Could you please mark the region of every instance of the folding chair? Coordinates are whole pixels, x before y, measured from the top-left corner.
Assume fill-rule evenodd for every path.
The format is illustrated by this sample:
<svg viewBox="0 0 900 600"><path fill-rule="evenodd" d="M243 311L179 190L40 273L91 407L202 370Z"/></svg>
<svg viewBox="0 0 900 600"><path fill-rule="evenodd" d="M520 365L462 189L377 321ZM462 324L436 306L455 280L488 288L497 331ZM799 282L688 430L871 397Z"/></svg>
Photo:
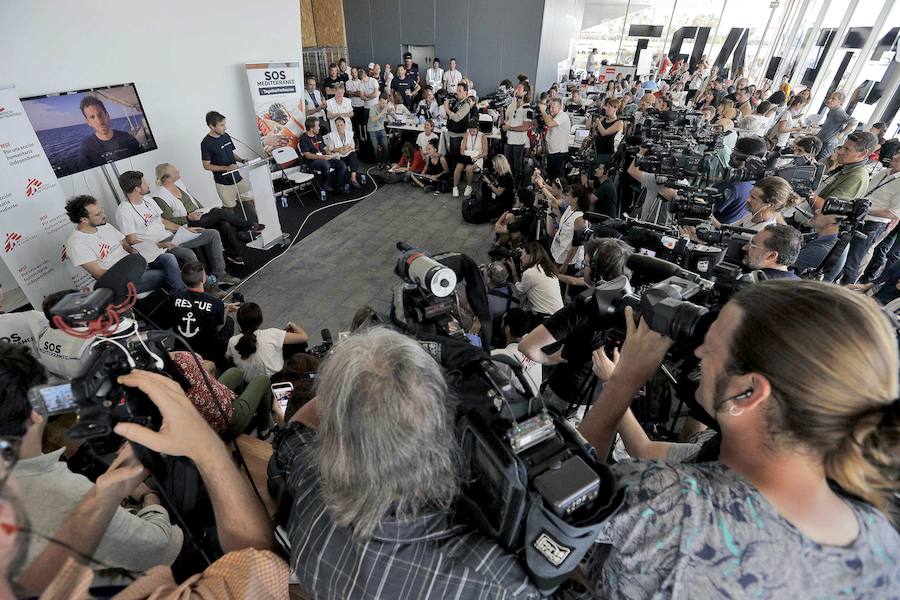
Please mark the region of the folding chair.
<svg viewBox="0 0 900 600"><path fill-rule="evenodd" d="M305 165L300 159L296 151L290 146L274 148L272 154L273 158L281 171L283 177L297 184L289 191L293 191L301 205L305 210L305 205L302 200L302 194L296 191L305 187L307 189L302 193L312 193L318 197L321 197L321 189L317 182L314 174L304 170ZM296 167L298 169L287 173L287 169ZM312 184L308 188L307 184Z"/></svg>

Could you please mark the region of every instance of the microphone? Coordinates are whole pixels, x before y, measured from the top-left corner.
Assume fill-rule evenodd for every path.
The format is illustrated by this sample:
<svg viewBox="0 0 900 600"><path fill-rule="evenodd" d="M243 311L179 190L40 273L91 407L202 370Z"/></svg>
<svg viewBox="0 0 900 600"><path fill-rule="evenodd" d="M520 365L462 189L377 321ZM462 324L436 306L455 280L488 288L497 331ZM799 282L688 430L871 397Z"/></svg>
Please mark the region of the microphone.
<svg viewBox="0 0 900 600"><path fill-rule="evenodd" d="M255 148L243 141L233 135L229 134L232 139L240 143L244 146L249 149L258 157L263 160L268 160L268 158L256 150Z"/></svg>
<svg viewBox="0 0 900 600"><path fill-rule="evenodd" d="M698 275L682 268L676 264L665 260L636 253L630 256L627 261L627 267L633 272L641 276L641 278L654 283L662 281L674 275L693 282L699 282L702 278Z"/></svg>

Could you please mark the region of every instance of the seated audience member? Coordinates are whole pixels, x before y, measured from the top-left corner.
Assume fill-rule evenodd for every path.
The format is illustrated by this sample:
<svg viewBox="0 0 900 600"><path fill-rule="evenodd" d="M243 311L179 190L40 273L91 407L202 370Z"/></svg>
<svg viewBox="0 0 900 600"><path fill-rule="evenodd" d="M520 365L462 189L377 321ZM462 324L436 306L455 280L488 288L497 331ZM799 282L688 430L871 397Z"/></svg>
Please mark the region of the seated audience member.
<svg viewBox="0 0 900 600"><path fill-rule="evenodd" d="M531 329L531 317L523 310L519 308L511 308L502 316L501 327L505 340L506 346L491 351L492 356L501 355L509 356L518 362L522 367L523 372L533 395L538 396L542 378L542 366L524 355L518 348L519 342ZM514 379L514 386L519 389L518 379Z"/></svg>
<svg viewBox="0 0 900 600"><path fill-rule="evenodd" d="M162 218L181 226L192 226L218 230L223 245L225 259L240 266L245 264L240 252L242 247L240 234L244 232L258 232L264 229L264 225L251 223L234 212L216 207L204 209L202 204L189 193L181 180L181 174L175 166L169 163L161 163L155 169L156 181L159 188L153 198L162 212Z"/></svg>
<svg viewBox="0 0 900 600"><path fill-rule="evenodd" d="M788 146L790 135L803 130L801 119L802 115L803 101L799 97L795 97L790 102L786 110L780 115L770 131L766 136L770 141L774 139L774 146L777 151Z"/></svg>
<svg viewBox="0 0 900 600"><path fill-rule="evenodd" d="M557 277L558 269L551 258L541 244L537 242L525 242L520 257L523 272L520 279L516 270L515 263L510 260L511 271L515 282L514 287L515 291L522 301L522 308L535 315L542 321L559 310L563 308L563 303L559 281Z"/></svg>
<svg viewBox="0 0 900 600"><path fill-rule="evenodd" d="M414 183L427 190L431 187L435 188L435 195L440 193L440 181L449 175L449 168L445 157L440 154L437 139L431 139L426 147L424 155L424 165L419 173L411 171L411 178Z"/></svg>
<svg viewBox="0 0 900 600"><path fill-rule="evenodd" d="M416 141L416 145L424 156L428 145L431 140L439 140L439 135L434 132L434 123L429 117L423 124L423 131L417 135Z"/></svg>
<svg viewBox="0 0 900 600"><path fill-rule="evenodd" d="M196 464L212 505L216 526L215 534L225 555L201 573L192 574L185 583L178 584L169 568L157 567L125 589L122 597L137 598L283 598L287 594L286 585L289 574L287 565L273 553L273 530L271 521L226 447L175 382L162 375L136 370L120 379L123 385L142 390L161 411L164 426L157 432L132 423L120 423L115 428L116 433L157 453L168 456L183 456ZM96 556L102 540L111 533L122 498L139 494L135 490L148 474L127 445L94 487L69 514L64 523L53 535L62 543L49 545L15 580L24 594L41 595L42 600L67 600L92 597L93 576L83 560L84 556ZM21 528L28 526L14 477L10 477L0 500L0 510ZM114 563L138 550L132 535L120 552L106 560ZM0 564L8 564L12 544L4 544L0 550ZM20 532L14 538L15 552L24 553L26 545ZM151 560L158 565L162 556L158 551ZM20 506L15 518L11 516L12 506ZM16 570L3 569L8 576Z"/></svg>
<svg viewBox="0 0 900 600"><path fill-rule="evenodd" d="M47 417L34 410L28 400L28 391L32 386L46 383L46 370L25 348L0 343L0 379L5 383L0 390L0 435L21 437L18 460L12 469L30 526L36 531L52 535L86 496L99 494L104 486L103 475L95 485L84 476L71 472L61 459L64 448L46 454L42 452L43 436ZM95 576L95 583L113 583L121 579L123 572L142 572L158 565L171 565L181 550L183 538L180 528L171 524L167 511L161 506L159 497L144 485L139 491L128 490L118 497L110 515L111 520L92 556L114 569ZM22 566L26 568L48 545L41 537L32 537ZM142 508L134 514L117 505L128 496L136 500ZM130 448L120 451L120 456L130 454ZM103 568L95 565L95 571Z"/></svg>
<svg viewBox="0 0 900 600"><path fill-rule="evenodd" d="M126 236L107 222L106 215L94 197L86 195L79 195L67 201L65 208L70 221L76 225L66 242L66 251L73 264L82 267L96 280L101 278L112 266L125 257L138 252L127 240ZM162 253L147 264L147 269L138 281L134 282L139 293L157 289L164 283L168 289L176 292L185 289L175 256L167 253Z"/></svg>
<svg viewBox="0 0 900 600"><path fill-rule="evenodd" d="M491 177L483 176L483 180L493 198L493 216L496 216L511 209L514 203L516 194L516 186L515 182L508 159L502 154L496 154L491 161L492 167Z"/></svg>
<svg viewBox="0 0 900 600"><path fill-rule="evenodd" d="M483 165L483 160L488 154L488 146L487 137L479 129L478 121L473 119L468 122L467 132L461 141L456 159L456 166L453 173L453 196L458 198L459 194L458 188L461 177L464 172L466 176L466 186L462 196L469 197L473 192L472 185L476 170L480 170Z"/></svg>
<svg viewBox="0 0 900 600"><path fill-rule="evenodd" d="M286 360L283 369L271 377L271 384L289 382L294 386L283 413L278 403L273 403L272 407L275 415L276 424L280 427L285 425L299 409L315 397L315 390L317 377L320 366L320 360L312 354L298 352ZM351 331L356 330L351 326Z"/></svg>
<svg viewBox="0 0 900 600"><path fill-rule="evenodd" d="M346 166L350 176L350 180L349 184L345 184L342 189L343 193L348 193L350 189L350 185L357 189L361 187L358 178L359 162L355 147L353 131L347 125L347 121L342 116L334 120L335 126L324 138L327 148L329 152L337 155Z"/></svg>
<svg viewBox="0 0 900 600"><path fill-rule="evenodd" d="M595 383L592 371L592 351L603 345L605 339L603 333L606 329L596 311L575 302L571 302L528 334L521 342L519 348L526 356L544 365L556 365L548 379L544 395L547 400L565 409L571 404L590 404L594 397L591 391ZM630 274L626 266L628 259L635 251L622 240L611 238L598 239L584 276L588 285L597 285ZM561 350L548 355L544 351L545 347L562 342Z"/></svg>
<svg viewBox="0 0 900 600"><path fill-rule="evenodd" d="M387 95L383 93L377 100L376 105L370 108L367 124L367 131L374 155L378 165L379 169L384 169L389 161L389 151L388 138L385 129L385 121L388 115L388 102Z"/></svg>
<svg viewBox="0 0 900 600"><path fill-rule="evenodd" d="M423 99L418 102L416 109L416 115L425 119L426 121L438 118L440 117L440 108L436 100L433 92L431 88L425 88L423 95Z"/></svg>
<svg viewBox="0 0 900 600"><path fill-rule="evenodd" d="M94 338L85 339L73 336L57 328L53 322L50 310L63 298L70 293L74 293L78 290L70 289L53 293L45 297L41 307L48 324L47 328L38 339L36 356L40 361L44 368L52 374L67 380L74 378L80 372L83 360L87 355ZM0 316L0 323L2 323L2 316Z"/></svg>
<svg viewBox="0 0 900 600"><path fill-rule="evenodd" d="M262 311L257 303L248 302L241 305L237 312L237 322L241 330L241 334L235 335L229 340L226 355L243 373L244 381L248 382L258 376L270 377L274 373L281 370L284 365L283 347L308 342L309 336L301 327L290 321L284 329L268 328L260 330L263 320Z"/></svg>
<svg viewBox="0 0 900 600"><path fill-rule="evenodd" d="M348 168L337 153L328 152L323 138L320 134L320 127L317 119L310 117L306 121L306 132L300 137L299 149L301 154L309 163L309 168L317 174L317 180L322 188L327 192L333 191L330 181L330 171L334 169L336 185L341 189L345 183Z"/></svg>
<svg viewBox="0 0 900 600"><path fill-rule="evenodd" d="M120 187L126 196L126 200L116 210L116 220L128 243L135 247L147 261L149 265L164 253L170 253L183 263L196 261L197 257L191 248L203 249L205 254L212 265L212 271L217 279L216 283L236 285L242 280L227 273L224 258L224 251L218 231L199 227L187 227L189 232L196 234L194 238L176 245L170 240L172 234L179 230L180 226L162 217L162 213L156 203L148 200L149 187L142 173L135 171L126 171L119 176Z"/></svg>
<svg viewBox="0 0 900 600"><path fill-rule="evenodd" d="M403 146L400 158L398 162L391 166L390 171L394 173L419 173L424 169L425 165L424 159L418 149L410 142L406 142Z"/></svg>
<svg viewBox="0 0 900 600"><path fill-rule="evenodd" d="M302 407L276 437L269 467L270 483L282 478L292 506L287 525L292 551L291 566L303 589L316 598L381 597L399 600L442 598L539 598L516 559L468 524L460 522L451 505L460 491L457 451L447 385L440 367L413 339L380 326L361 330L338 344L320 370L317 397ZM360 577L359 573L378 573L377 577Z"/></svg>
<svg viewBox="0 0 900 600"><path fill-rule="evenodd" d="M342 117L347 121L351 120L354 113L352 104L349 98L345 97L345 88L343 84L337 84L335 89L336 93L333 97L328 99L326 103L327 117L329 121L329 132L335 131L335 121L338 117Z"/></svg>
<svg viewBox="0 0 900 600"><path fill-rule="evenodd" d="M800 252L801 238L799 231L787 225L777 224L770 224L755 234L744 248L746 255L744 262L750 269L760 270L770 279L798 279L797 275L788 268L796 261Z"/></svg>
<svg viewBox="0 0 900 600"><path fill-rule="evenodd" d="M803 245L796 260L790 268L799 275L804 271L811 268L818 268L823 265L824 260L837 242L839 230L837 216L822 214L821 208L815 208L813 216L810 223L815 232L815 236ZM849 251L848 245L840 256L827 271L823 273L825 281L834 282L842 271Z"/></svg>
<svg viewBox="0 0 900 600"><path fill-rule="evenodd" d="M497 237L497 244L506 245L516 242L524 236L527 240L534 236L537 226L534 212L529 210L518 216L510 211L503 213L494 225L494 230ZM531 209L534 205L534 192L527 188L522 188L517 193L513 207Z"/></svg>
<svg viewBox="0 0 900 600"><path fill-rule="evenodd" d="M49 324L49 317L36 310L7 313L3 312L4 291L0 286L0 342L27 345L34 355L38 357L39 345L39 340L47 331Z"/></svg>
<svg viewBox="0 0 900 600"><path fill-rule="evenodd" d="M390 92L390 102L388 108L390 118L392 123L405 123L411 119L412 113L405 105L399 92L394 90Z"/></svg>
<svg viewBox="0 0 900 600"><path fill-rule="evenodd" d="M239 304L233 303L226 304L219 298L205 292L207 277L204 266L198 260L184 265L181 270L181 277L187 289L181 292L172 294L160 310L158 323L161 327L173 329L190 344L190 349L197 353L205 359L214 362L219 369L224 366L228 341L232 337L234 329L234 321L230 316L237 311ZM176 340L176 347L184 347L180 340Z"/></svg>
<svg viewBox="0 0 900 600"><path fill-rule="evenodd" d="M895 330L872 300L830 284L808 281L763 282L742 289L723 309L695 353L702 360L697 400L722 429L719 461L699 464L676 464L654 461L623 461L611 467L625 493L623 506L605 522L587 569L594 597L645 597L652 594L675 595L683 588L696 597L819 597L845 590L862 597L889 597L897 586L900 539L885 514L896 486L898 418L898 356ZM626 309L627 334L619 362L596 402L605 410L589 411L579 429L602 457L606 455L620 418L637 393L658 368L672 342L641 323L634 325L632 309ZM771 560L790 562L790 568L770 568ZM721 573L725 561L733 568L732 577ZM769 547L764 559L752 549ZM842 340L834 344L820 344L821 339Z"/></svg>

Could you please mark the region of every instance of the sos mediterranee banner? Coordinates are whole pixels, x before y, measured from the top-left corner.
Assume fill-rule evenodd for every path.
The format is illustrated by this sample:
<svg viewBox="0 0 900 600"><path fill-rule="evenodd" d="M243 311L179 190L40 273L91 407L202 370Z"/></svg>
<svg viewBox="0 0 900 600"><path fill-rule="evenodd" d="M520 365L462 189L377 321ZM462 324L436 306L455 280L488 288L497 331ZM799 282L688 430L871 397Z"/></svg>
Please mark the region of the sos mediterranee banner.
<svg viewBox="0 0 900 600"><path fill-rule="evenodd" d="M33 307L39 310L45 296L56 291L82 287L85 283L85 275L79 274L68 259L64 243L73 227L65 212L65 197L51 166L18 97L15 86L0 84L0 258Z"/></svg>
<svg viewBox="0 0 900 600"><path fill-rule="evenodd" d="M305 117L303 103L304 84L301 62L270 62L268 63L246 63L246 69L251 98L255 114L258 130L265 153L269 156L274 148L289 145L296 149L300 137L304 131Z"/></svg>

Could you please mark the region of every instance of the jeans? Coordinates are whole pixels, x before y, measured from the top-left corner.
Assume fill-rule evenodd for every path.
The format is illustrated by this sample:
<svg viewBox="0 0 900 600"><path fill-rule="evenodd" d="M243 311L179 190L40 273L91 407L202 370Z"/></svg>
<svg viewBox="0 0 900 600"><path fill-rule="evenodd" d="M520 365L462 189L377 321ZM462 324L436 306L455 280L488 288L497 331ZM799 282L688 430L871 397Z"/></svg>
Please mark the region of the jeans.
<svg viewBox="0 0 900 600"><path fill-rule="evenodd" d="M205 247L206 253L211 263L211 272L218 276L226 272L221 238L218 231L214 229L204 229L197 237L173 249L169 250L169 253L174 255L180 262L192 262L198 260L196 254L190 249Z"/></svg>
<svg viewBox="0 0 900 600"><path fill-rule="evenodd" d="M861 265L868 251L887 226L886 222L864 221L862 232L866 237L862 239L854 237L851 241L847 260L843 272L843 277L842 282L844 285L855 284L859 278Z"/></svg>
<svg viewBox="0 0 900 600"><path fill-rule="evenodd" d="M148 269L136 284L139 293L153 289L157 289L163 283L172 291L176 292L185 290L186 286L181 279L181 272L176 257L168 253L164 253L148 264ZM156 281L155 287L152 283Z"/></svg>
<svg viewBox="0 0 900 600"><path fill-rule="evenodd" d="M524 144L510 144L506 143L504 149L504 153L510 164L515 181L520 181L523 176L523 165L525 149Z"/></svg>
<svg viewBox="0 0 900 600"><path fill-rule="evenodd" d="M257 429L261 431L272 428L272 398L269 377L258 376L246 384L243 390L232 404L233 411L230 430L236 434L244 433L255 414ZM221 383L235 392L240 387L244 380L243 372L239 368L233 367L226 371L218 378Z"/></svg>
<svg viewBox="0 0 900 600"><path fill-rule="evenodd" d="M329 169L334 169L336 183L339 187L344 185L348 170L346 164L339 159L321 160L312 160L309 165L311 170L318 173L317 179L320 185L327 186L329 181Z"/></svg>
<svg viewBox="0 0 900 600"><path fill-rule="evenodd" d="M562 178L565 176L565 162L568 157L568 153L562 152L564 153L547 154L548 162L547 174L549 179Z"/></svg>
<svg viewBox="0 0 900 600"><path fill-rule="evenodd" d="M376 131L369 130L368 133L369 138L377 163L383 163L388 162L388 139L385 129L375 130Z"/></svg>
<svg viewBox="0 0 900 600"><path fill-rule="evenodd" d="M879 278L887 266L889 268L900 259L900 236L898 236L898 229L896 226L893 231L875 248L872 257L864 274L861 280L866 283L875 281Z"/></svg>
<svg viewBox="0 0 900 600"><path fill-rule="evenodd" d="M222 243L229 256L239 256L242 245L237 236L237 232L251 230L252 224L237 213L218 208L214 208L202 216L198 221L191 223L191 225L215 230L219 232Z"/></svg>

